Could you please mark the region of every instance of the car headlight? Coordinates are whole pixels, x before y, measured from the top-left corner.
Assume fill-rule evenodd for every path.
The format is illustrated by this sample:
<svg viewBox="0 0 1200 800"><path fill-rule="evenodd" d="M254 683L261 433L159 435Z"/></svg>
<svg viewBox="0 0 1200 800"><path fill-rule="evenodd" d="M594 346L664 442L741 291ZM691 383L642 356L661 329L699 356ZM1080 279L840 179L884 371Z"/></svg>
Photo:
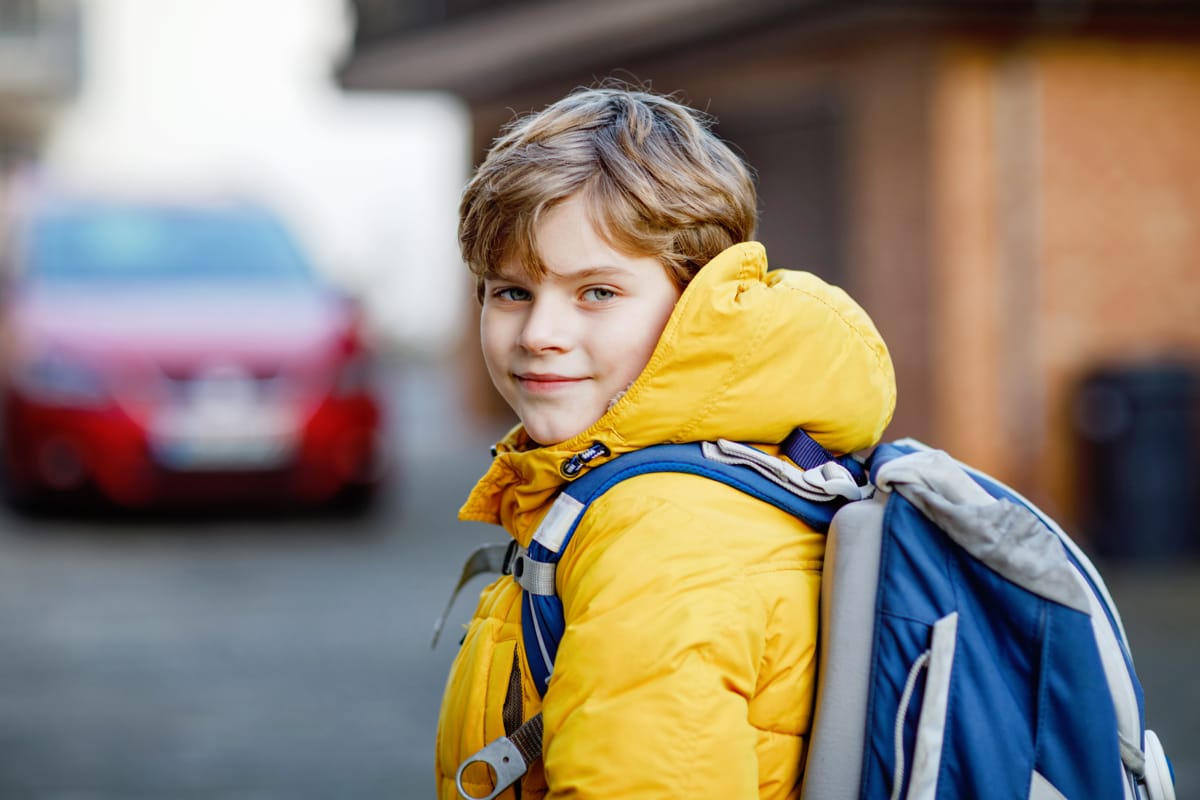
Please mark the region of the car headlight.
<svg viewBox="0 0 1200 800"><path fill-rule="evenodd" d="M17 367L14 382L21 392L36 401L55 405L85 407L98 407L108 403L108 390L101 375L86 365L58 354L50 354L25 362Z"/></svg>

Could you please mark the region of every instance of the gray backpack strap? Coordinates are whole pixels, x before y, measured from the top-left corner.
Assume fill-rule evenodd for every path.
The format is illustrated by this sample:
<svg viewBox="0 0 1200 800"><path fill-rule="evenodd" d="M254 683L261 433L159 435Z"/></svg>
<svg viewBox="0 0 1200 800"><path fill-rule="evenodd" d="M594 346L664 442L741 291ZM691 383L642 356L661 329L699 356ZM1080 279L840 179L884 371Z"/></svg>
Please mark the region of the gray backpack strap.
<svg viewBox="0 0 1200 800"><path fill-rule="evenodd" d="M439 639L442 629L456 598L466 584L477 575L487 573L508 574L511 570L511 566L517 552L517 542L511 541L506 544L494 544L482 545L471 553L464 564L459 580L452 592L444 610L435 621L432 635L431 648L435 647Z"/></svg>
<svg viewBox="0 0 1200 800"><path fill-rule="evenodd" d="M801 800L856 800L861 782L862 759L845 757L847 753L861 753L865 742L869 679L880 556L880 533L887 496L881 493L869 500L848 504L835 515L827 536L824 572L821 588L821 634L815 714L803 780ZM837 664L837 670L828 669L828 664Z"/></svg>

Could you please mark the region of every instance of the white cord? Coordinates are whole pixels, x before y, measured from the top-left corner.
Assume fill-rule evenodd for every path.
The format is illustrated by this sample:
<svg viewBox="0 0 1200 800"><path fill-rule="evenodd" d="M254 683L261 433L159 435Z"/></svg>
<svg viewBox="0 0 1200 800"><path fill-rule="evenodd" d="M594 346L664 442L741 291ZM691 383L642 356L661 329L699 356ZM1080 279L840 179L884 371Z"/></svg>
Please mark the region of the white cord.
<svg viewBox="0 0 1200 800"><path fill-rule="evenodd" d="M899 800L905 772L903 743L903 732L908 706L921 670L924 669L930 657L931 651L927 649L913 664L908 674L898 706L895 720L894 731L895 762L891 800Z"/></svg>

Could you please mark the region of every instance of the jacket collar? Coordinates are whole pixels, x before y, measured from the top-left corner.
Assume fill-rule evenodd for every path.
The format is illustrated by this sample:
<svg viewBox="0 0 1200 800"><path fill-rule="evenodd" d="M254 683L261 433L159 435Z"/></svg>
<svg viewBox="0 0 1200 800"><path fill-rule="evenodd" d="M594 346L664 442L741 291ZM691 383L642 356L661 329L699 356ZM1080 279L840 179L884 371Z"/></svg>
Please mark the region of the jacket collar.
<svg viewBox="0 0 1200 800"><path fill-rule="evenodd" d="M832 452L850 452L876 443L890 419L895 400L894 374L885 345L867 315L844 292L805 272L767 271L766 253L758 243L745 243L726 250L701 269L680 298L644 371L595 424L575 437L558 444L536 446L518 424L496 447L496 457L460 511L460 519L501 524L524 545L561 486L581 471L629 451L660 443L700 441L724 437L747 442L778 443L794 428L801 425Z"/></svg>

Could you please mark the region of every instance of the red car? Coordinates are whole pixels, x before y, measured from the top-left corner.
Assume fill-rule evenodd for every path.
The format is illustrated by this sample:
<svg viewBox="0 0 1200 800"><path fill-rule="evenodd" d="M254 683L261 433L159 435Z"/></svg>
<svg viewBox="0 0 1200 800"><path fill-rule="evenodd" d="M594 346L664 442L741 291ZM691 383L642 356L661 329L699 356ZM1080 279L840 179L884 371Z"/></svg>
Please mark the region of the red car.
<svg viewBox="0 0 1200 800"><path fill-rule="evenodd" d="M318 279L297 244L278 220L261 208L245 205L169 206L60 201L44 203L15 221L10 239L12 257L3 294L0 385L4 482L8 497L19 504L94 487L119 506L138 507L165 503L276 500L317 504L343 500L364 506L381 476L381 412L372 387L372 360L356 304Z"/></svg>

